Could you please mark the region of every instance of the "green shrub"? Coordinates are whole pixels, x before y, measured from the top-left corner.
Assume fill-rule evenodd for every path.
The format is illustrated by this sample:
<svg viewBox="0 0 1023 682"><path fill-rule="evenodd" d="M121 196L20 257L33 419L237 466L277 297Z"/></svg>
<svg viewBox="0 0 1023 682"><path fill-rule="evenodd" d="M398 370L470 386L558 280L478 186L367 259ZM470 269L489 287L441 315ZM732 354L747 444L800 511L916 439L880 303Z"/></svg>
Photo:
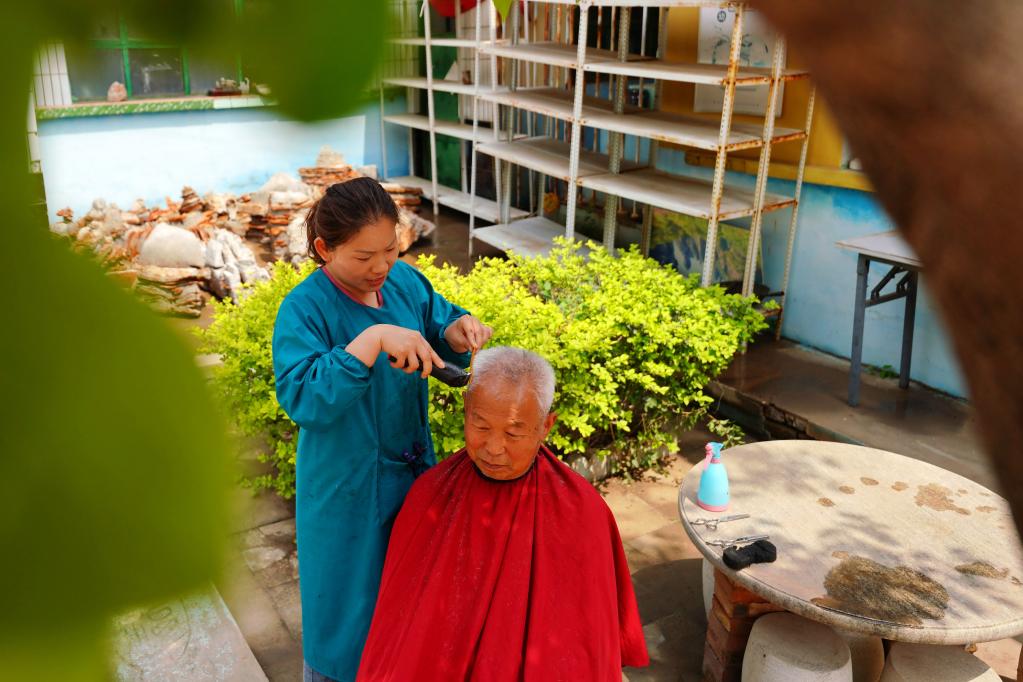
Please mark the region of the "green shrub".
<svg viewBox="0 0 1023 682"><path fill-rule="evenodd" d="M441 295L467 308L495 329L491 345L521 346L545 356L555 368L558 386L555 407L559 417L547 442L563 457L582 453L610 457L613 471L633 471L654 466L662 453L675 447L675 424L690 428L705 412L711 399L703 392L708 382L725 368L736 352L765 326L762 316L753 309L754 300L726 294L718 287L700 288L696 277L686 277L631 250L613 257L598 249L585 258L578 254L578 245L562 243L546 258L485 259L464 276L451 266L436 266L433 257L421 257L418 265ZM309 264L298 274L288 265L276 264L271 282L257 284L240 304L218 303L214 324L204 333L204 350L221 354L224 363L216 372L217 385L244 433L266 435L273 449L267 457L277 472L253 480L257 488L271 488L288 499L294 492L295 426L276 403L271 354L272 325L279 305L287 293L313 269ZM463 447L462 391L431 381L430 421L440 459Z"/></svg>
<svg viewBox="0 0 1023 682"><path fill-rule="evenodd" d="M481 260L467 276L460 276L454 267L436 267L432 257L420 258L419 267L442 295L470 310L495 329L491 344L519 346L537 352L552 362L558 379L555 409L559 417L547 441L564 457L582 453L610 457L612 472L631 471L654 466L664 451L676 447L673 424L692 427L712 400L703 391L708 382L725 368L736 352L767 324L753 308L754 300L726 294L718 287L700 288L696 276L686 277L641 255L633 248L613 257L598 248L585 259L575 245L562 243L548 257ZM446 456L462 446L461 391L435 383L432 387L431 424L439 457Z"/></svg>
<svg viewBox="0 0 1023 682"><path fill-rule="evenodd" d="M309 261L298 271L289 264L279 262L274 265L271 280L259 283L247 290L247 294L237 306L229 301L215 302L215 320L209 328L200 332L202 352L220 354L223 363L214 369L215 385L236 425L245 435L265 437L268 449L260 456L260 461L272 463L272 472L249 480L256 489L272 489L287 500L294 495L297 427L277 403L272 358L272 341L273 327L279 306L287 294L315 269L315 262Z"/></svg>

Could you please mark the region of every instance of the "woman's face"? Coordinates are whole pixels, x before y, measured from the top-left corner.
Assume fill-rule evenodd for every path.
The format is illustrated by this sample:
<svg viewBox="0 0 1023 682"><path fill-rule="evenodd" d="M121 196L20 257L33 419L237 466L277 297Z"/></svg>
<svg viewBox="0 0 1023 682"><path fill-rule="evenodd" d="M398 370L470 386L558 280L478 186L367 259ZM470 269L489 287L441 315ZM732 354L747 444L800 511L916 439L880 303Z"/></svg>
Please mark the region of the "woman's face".
<svg viewBox="0 0 1023 682"><path fill-rule="evenodd" d="M378 291L383 285L398 256L398 242L395 222L386 217L382 217L377 221L364 226L348 241L330 250L321 238L315 239L314 246L325 262L324 266L346 289L355 294L368 294Z"/></svg>

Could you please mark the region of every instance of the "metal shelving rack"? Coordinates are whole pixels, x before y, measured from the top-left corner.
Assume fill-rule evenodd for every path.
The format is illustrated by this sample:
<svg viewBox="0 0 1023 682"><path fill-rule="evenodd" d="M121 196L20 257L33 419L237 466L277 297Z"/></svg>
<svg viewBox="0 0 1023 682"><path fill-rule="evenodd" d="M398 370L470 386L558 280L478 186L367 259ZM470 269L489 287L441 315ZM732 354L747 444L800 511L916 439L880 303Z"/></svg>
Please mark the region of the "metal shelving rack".
<svg viewBox="0 0 1023 682"><path fill-rule="evenodd" d="M477 142L478 150L504 162L533 170L542 182L545 175L567 183L566 226L540 216L512 223L509 217L510 191L500 195L503 220L492 226L475 230L473 236L496 246L525 253L545 253L554 235L574 236L580 189L606 194L603 246L613 251L619 201L628 200L644 206L641 243L644 254L649 250L652 206L708 220L707 246L702 275L703 286L711 284L720 221L738 218L752 218L742 291L748 296L753 290L763 213L791 208L783 291L787 285L814 100L811 89L803 130L774 126L780 83L809 78L806 72L782 67L783 39L776 39L772 68L741 67L739 60L745 4L707 0L547 0L512 4L510 37L497 39L495 17L491 19L491 40L479 43L479 53L491 58L491 88L479 92L481 99L505 110L504 127L495 124L493 141ZM722 7L736 10L727 66L666 61L667 10L671 7ZM724 88L722 111L718 121L660 111L661 83L668 81L715 85ZM667 173L654 168L658 145L662 141L717 154L711 181ZM779 196L766 191L772 145L797 141L802 143L794 196ZM659 12L659 46L655 57L628 53L631 7ZM733 123L732 116L736 88L769 85L763 125ZM728 152L759 148L758 172L752 190L725 186L725 167ZM617 9L617 51L587 47L590 10L609 7ZM625 105L625 93L628 78L656 83L651 109ZM548 39L529 42L519 41L519 21L532 15L549 24L524 33ZM523 117L516 112L525 112L527 122L544 120L548 134L516 138ZM590 128L595 142L603 132L608 140L606 152L582 149L583 128ZM637 151L634 160L623 159L624 136L634 137ZM595 97L585 94L586 74L596 74ZM599 78L610 79L610 99L600 98ZM498 58L505 62L505 87L497 88ZM639 158L640 138L650 141L647 161ZM517 87L523 64L531 77L526 88ZM557 12L529 10L539 4L557 8ZM501 176L506 189L511 173L506 169ZM559 123L571 129L559 137ZM552 15L560 30L551 29Z"/></svg>
<svg viewBox="0 0 1023 682"><path fill-rule="evenodd" d="M398 64L380 79L380 115L384 123L408 128L410 175L392 177L389 173L386 148L386 135L381 130L382 176L391 182L421 189L424 196L431 201L435 219L441 205L472 214L490 222L497 222L501 214L499 202L476 197L475 158L471 177L465 163L467 144L471 144L478 128L478 107L475 99L479 73L471 84L450 80L438 79L433 76L432 46L458 49L457 63L461 74L469 52L474 62L478 60L479 21L472 37L466 37L460 2L455 2L456 38L432 38L431 12L423 0L392 0L392 9L398 33L389 39L393 53L391 62ZM453 188L438 183L437 174L437 135L445 135L461 141L461 188ZM429 141L429 178L415 176L413 130L427 132ZM435 116L433 95L438 92L458 95L459 121L440 120ZM386 86L406 88L409 109L406 113L386 115L384 104L384 90ZM427 112L417 111L417 93L420 89L426 92ZM465 123L462 114L470 103L474 114L473 124ZM416 56L421 48L424 54L425 76L419 76L420 63ZM525 211L514 209L509 212L512 219L527 216ZM419 16L423 18L423 36L419 35ZM478 17L480 11L472 10Z"/></svg>

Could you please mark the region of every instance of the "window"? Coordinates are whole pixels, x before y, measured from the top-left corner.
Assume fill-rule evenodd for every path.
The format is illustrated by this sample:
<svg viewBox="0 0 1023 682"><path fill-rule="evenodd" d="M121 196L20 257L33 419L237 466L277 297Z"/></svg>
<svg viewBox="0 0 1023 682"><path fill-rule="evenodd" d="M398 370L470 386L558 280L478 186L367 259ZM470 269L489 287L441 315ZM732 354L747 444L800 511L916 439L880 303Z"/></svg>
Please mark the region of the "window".
<svg viewBox="0 0 1023 682"><path fill-rule="evenodd" d="M221 77L242 81L241 61L216 50L168 44L140 34L119 17L111 16L103 19L94 26L90 43L87 47L67 51L68 71L72 100L76 102L105 101L110 85L116 81L124 85L129 99L160 98L207 94ZM236 13L241 11L242 0L228 0Z"/></svg>

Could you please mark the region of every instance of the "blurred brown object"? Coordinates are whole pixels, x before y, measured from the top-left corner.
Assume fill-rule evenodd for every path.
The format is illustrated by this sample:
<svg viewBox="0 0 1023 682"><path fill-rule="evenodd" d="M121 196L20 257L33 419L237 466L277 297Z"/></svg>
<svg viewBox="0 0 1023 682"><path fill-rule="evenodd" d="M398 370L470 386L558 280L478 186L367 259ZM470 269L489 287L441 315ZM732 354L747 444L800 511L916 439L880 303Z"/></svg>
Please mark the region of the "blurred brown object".
<svg viewBox="0 0 1023 682"><path fill-rule="evenodd" d="M965 376L986 447L1014 512L1017 528L1023 521L1023 318L1020 294L1023 288L1023 234L1014 218L1020 210L1019 160L1023 157L1023 92L1016 82L1023 71L1023 50L1019 50L1019 36L1023 34L1023 3L1013 0L968 3L927 0L864 0L855 3L817 0L754 0L752 4L786 35L792 48L805 62L876 189L877 197L926 266L926 285L944 313Z"/></svg>

